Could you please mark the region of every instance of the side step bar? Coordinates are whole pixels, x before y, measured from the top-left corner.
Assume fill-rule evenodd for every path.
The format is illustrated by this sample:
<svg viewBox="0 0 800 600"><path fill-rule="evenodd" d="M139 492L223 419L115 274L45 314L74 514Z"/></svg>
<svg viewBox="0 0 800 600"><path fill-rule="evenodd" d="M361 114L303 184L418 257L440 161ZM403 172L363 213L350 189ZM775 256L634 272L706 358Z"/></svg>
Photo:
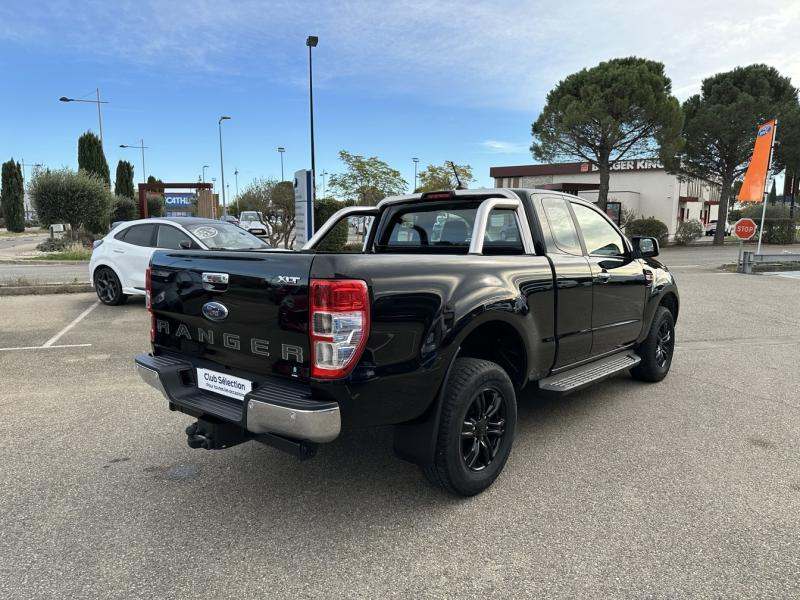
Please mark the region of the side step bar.
<svg viewBox="0 0 800 600"><path fill-rule="evenodd" d="M627 370L641 363L641 358L631 351L626 351L550 376L539 381L539 390L561 394L570 393L578 390Z"/></svg>

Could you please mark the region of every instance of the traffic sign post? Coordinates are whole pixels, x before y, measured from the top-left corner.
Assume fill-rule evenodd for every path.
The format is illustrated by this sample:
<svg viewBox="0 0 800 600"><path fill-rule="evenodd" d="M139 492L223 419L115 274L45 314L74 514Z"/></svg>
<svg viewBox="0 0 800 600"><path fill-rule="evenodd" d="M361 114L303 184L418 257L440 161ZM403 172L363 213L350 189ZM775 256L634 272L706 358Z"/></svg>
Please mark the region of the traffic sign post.
<svg viewBox="0 0 800 600"><path fill-rule="evenodd" d="M743 242L752 238L755 234L757 226L753 219L747 218L742 218L735 223L733 229L733 235L739 239L739 249L737 261L737 271L741 272L742 268L742 264Z"/></svg>

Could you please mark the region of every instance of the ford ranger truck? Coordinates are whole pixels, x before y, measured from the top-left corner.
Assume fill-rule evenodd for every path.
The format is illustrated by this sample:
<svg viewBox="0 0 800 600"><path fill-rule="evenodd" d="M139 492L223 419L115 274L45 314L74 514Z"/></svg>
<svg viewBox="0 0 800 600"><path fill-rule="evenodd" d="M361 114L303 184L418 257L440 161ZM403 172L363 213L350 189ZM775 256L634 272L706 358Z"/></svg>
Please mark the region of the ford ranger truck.
<svg viewBox="0 0 800 600"><path fill-rule="evenodd" d="M306 458L348 429L394 425L394 449L400 457L418 464L429 481L456 495L475 495L493 483L509 458L517 425L517 397L528 386L538 393L564 395L628 370L635 379L656 383L668 375L673 355L680 298L672 274L656 258L660 247L653 237L628 238L594 205L570 195L544 190L477 189L388 197L373 207L346 207L329 219L299 252L159 250L154 253L146 281L152 350L135 358L136 368L144 381L162 393L171 409L196 418L186 431L190 447L220 449L253 439Z"/></svg>

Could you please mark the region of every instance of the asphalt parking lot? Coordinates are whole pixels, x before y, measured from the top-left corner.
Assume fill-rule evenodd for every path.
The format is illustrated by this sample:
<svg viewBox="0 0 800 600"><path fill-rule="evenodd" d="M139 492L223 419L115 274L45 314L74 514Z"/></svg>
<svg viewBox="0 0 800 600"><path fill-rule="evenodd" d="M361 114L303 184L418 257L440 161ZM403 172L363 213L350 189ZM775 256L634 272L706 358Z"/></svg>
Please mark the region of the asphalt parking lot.
<svg viewBox="0 0 800 600"><path fill-rule="evenodd" d="M253 442L215 453L187 448L183 430L193 419L168 410L162 396L139 381L132 369L132 355L148 348L148 323L142 300L120 307L98 306L93 295L0 297L0 515L0 598L27 598L465 597L666 598L799 597L800 581L800 280L719 273L709 266L675 261L682 302L673 370L663 383L648 386L624 375L559 401L525 395L520 399L518 437L506 470L490 490L470 500L448 497L427 485L414 466L393 458L389 428L352 433L321 449L316 459L305 462Z"/></svg>

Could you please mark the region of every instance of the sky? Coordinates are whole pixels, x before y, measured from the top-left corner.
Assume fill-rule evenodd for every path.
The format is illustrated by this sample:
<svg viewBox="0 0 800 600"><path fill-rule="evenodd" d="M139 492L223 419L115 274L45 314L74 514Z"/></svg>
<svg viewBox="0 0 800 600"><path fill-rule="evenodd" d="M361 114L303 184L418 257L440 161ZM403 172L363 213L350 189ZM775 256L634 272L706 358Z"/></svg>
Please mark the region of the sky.
<svg viewBox="0 0 800 600"><path fill-rule="evenodd" d="M635 55L663 62L680 101L699 91L702 78L743 64L768 63L800 85L800 56L796 43L800 22L800 4L797 0L727 1L691 1L585 2L406 0L317 2L309 1L110 0L92 1L3 0L0 6L0 131L0 156L53 167L77 167L77 137L86 130L99 130L95 104L58 102L59 96L92 99L98 86L103 100L104 147L113 176L118 159L132 161L137 182L142 174L140 151L119 148L144 141L146 172L166 181L197 181L205 164L206 180L220 177L218 118L231 115L223 124L225 180L234 196L237 170L240 190L256 177L281 178L279 146L285 147L285 175L310 166L307 35L318 35L320 44L313 51L315 139L318 188L323 192L321 173L342 171L338 150L379 157L401 172L410 187L414 179L413 157L420 158L420 168L450 160L472 166L476 180L470 187L491 186L490 166L532 164L530 127L541 109L548 91L568 74L611 58Z"/></svg>

